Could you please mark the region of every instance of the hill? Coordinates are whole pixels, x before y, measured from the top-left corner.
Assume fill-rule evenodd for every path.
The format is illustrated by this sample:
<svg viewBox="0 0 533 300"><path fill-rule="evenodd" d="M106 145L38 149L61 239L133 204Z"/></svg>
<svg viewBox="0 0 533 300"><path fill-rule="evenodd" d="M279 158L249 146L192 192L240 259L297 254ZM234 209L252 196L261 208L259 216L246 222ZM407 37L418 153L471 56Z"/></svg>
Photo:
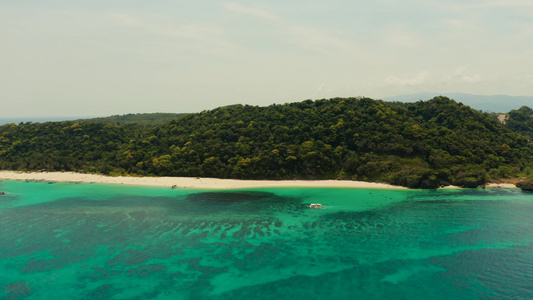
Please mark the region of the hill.
<svg viewBox="0 0 533 300"><path fill-rule="evenodd" d="M514 132L486 114L444 97L437 97L431 100L408 103L388 102L366 98L337 98L262 107L243 105L234 105L194 114L188 114L157 126L147 127L136 124L105 124L88 121L80 123L71 122L12 124L0 126L0 168L20 170L66 170L112 174L130 174L168 176L199 176L223 178L252 179L348 179L379 181L411 187L433 188L449 184L474 187L491 179L532 173L533 147L522 135Z"/></svg>
<svg viewBox="0 0 533 300"><path fill-rule="evenodd" d="M498 95L478 95L462 93L445 93L445 95L457 101L472 107L473 108L479 110L491 112L504 113L513 109L517 109L523 106L529 106L533 105L533 96L520 96ZM437 95L441 95L444 93L420 93L416 94L402 95L383 98L383 100L389 101L412 102L431 99Z"/></svg>
<svg viewBox="0 0 533 300"><path fill-rule="evenodd" d="M147 125L152 126L158 125L180 117L186 114L168 113L136 113L138 114L133 114L115 115L107 117L102 117L86 119L80 119L72 121L78 123L85 123L89 122L91 123L114 124L118 123L121 124L130 124L134 123Z"/></svg>

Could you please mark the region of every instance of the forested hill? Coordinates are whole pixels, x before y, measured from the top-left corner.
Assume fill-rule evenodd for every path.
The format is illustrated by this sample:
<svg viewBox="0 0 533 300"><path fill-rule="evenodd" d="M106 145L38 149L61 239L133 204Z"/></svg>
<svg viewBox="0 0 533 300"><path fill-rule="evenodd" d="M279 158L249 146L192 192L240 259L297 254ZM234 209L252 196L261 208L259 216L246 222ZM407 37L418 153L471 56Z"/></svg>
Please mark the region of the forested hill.
<svg viewBox="0 0 533 300"><path fill-rule="evenodd" d="M95 123L112 124L118 123L121 124L129 124L134 123L139 124L143 124L147 126L151 126L160 125L174 119L181 117L186 114L168 113L136 113L138 114L133 114L115 115L107 117L103 117L86 119L82 119L71 121L77 123L84 123L91 122Z"/></svg>
<svg viewBox="0 0 533 300"><path fill-rule="evenodd" d="M431 188L448 184L476 186L492 179L532 173L533 147L521 134L515 133L486 114L444 97L437 97L431 100L412 103L394 103L362 98L340 98L302 102L264 107L236 105L218 108L210 111L186 115L161 125L149 128L135 124L115 124L59 122L43 123L8 124L0 127L0 168L23 170L64 170L68 171L168 176L188 176L249 179L349 179L380 181L412 187Z"/></svg>

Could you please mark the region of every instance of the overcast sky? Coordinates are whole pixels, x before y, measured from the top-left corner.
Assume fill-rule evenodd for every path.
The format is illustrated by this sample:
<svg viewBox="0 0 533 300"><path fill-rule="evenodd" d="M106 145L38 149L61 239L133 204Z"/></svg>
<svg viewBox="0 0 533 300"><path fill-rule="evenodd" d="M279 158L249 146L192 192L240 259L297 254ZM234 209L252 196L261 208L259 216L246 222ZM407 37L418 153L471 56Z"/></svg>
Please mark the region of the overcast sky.
<svg viewBox="0 0 533 300"><path fill-rule="evenodd" d="M533 95L533 0L364 0L222 1L70 0L0 1L0 112L4 117L63 116L94 116L146 112L196 112L236 103L262 105L332 97L366 96L377 99L390 96L423 92L459 92L481 94Z"/></svg>

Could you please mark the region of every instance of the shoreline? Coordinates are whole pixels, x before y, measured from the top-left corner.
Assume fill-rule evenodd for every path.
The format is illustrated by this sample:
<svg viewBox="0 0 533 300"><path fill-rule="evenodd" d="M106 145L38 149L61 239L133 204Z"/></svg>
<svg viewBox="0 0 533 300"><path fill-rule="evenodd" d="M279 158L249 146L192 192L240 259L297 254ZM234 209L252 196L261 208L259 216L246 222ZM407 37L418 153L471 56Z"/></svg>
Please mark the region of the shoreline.
<svg viewBox="0 0 533 300"><path fill-rule="evenodd" d="M8 171L0 170L0 179L7 180L38 180L73 183L93 183L142 186L186 188L191 189L237 189L254 188L277 187L299 187L364 188L387 189L406 189L408 188L382 183L375 183L360 181L320 180L246 180L207 178L185 177L139 177L119 176L115 177L102 175L70 172L36 172Z"/></svg>
<svg viewBox="0 0 533 300"><path fill-rule="evenodd" d="M360 181L338 180L246 180L207 178L185 177L133 177L119 176L115 177L102 175L70 172L34 172L12 171L0 170L0 179L7 180L39 180L59 182L82 183L91 183L146 186L176 188L203 189L236 189L257 188L280 187L309 187L338 188L358 188L381 189L409 189L405 187L392 185L385 183L377 183ZM503 183L499 184L492 183L485 186L489 188L516 188L515 184ZM449 186L444 189L457 188L461 188L454 186Z"/></svg>

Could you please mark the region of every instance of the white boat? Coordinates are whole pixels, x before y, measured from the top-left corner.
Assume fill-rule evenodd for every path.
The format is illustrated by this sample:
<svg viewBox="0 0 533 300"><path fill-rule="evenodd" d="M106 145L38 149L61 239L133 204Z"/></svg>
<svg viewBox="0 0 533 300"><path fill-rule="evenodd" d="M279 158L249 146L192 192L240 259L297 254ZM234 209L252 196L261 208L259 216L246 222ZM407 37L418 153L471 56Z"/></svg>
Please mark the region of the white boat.
<svg viewBox="0 0 533 300"><path fill-rule="evenodd" d="M317 204L313 203L308 207L316 209L320 209L322 208L322 204L316 203Z"/></svg>

